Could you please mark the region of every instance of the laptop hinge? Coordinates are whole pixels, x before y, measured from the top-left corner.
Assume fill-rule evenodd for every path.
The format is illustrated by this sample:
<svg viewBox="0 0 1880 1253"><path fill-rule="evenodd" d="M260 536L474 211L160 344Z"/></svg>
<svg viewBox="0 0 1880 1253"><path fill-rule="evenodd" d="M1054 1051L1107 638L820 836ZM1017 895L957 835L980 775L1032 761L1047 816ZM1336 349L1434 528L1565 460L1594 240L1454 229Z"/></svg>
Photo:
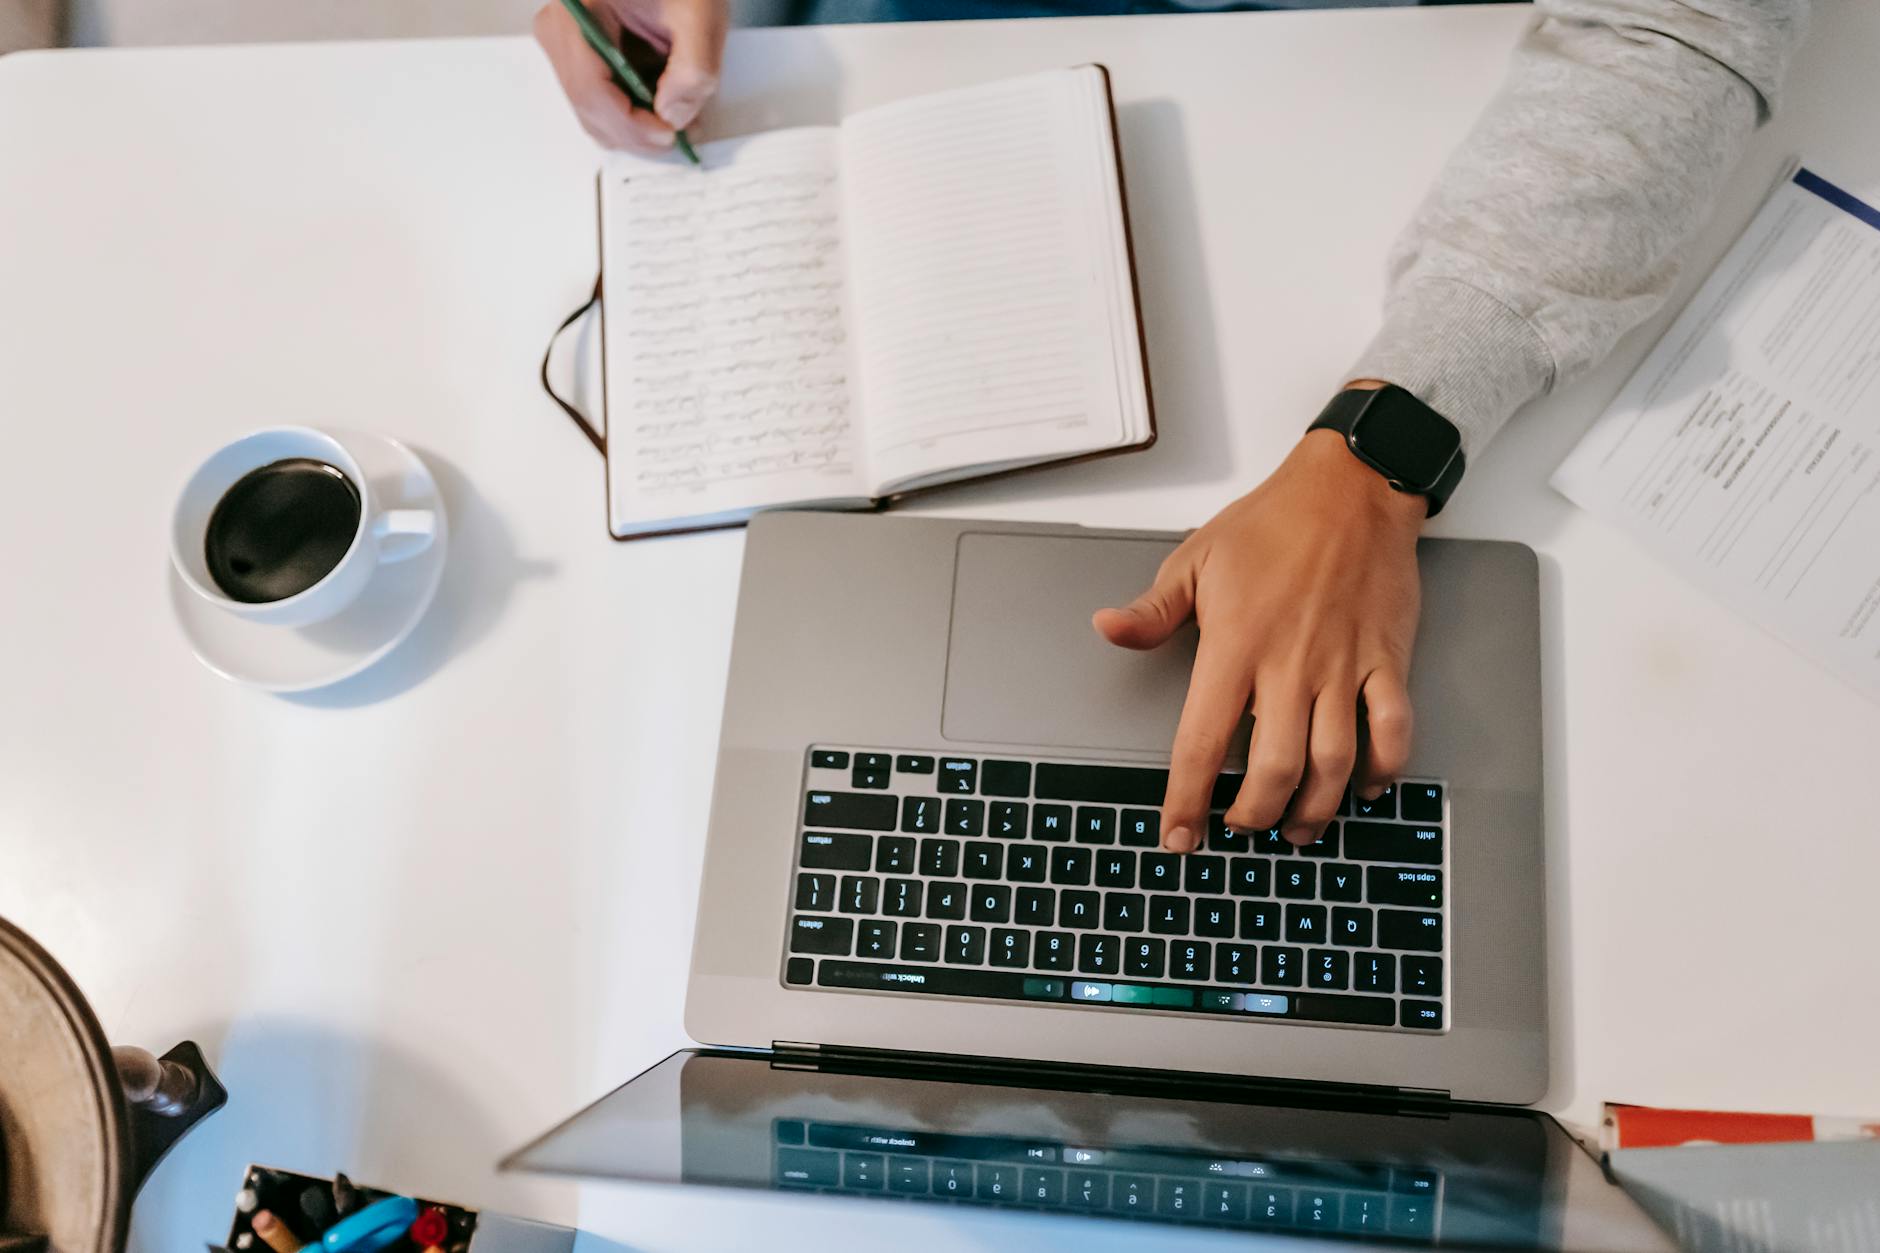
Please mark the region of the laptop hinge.
<svg viewBox="0 0 1880 1253"><path fill-rule="evenodd" d="M772 1065L781 1069L798 1069L813 1068L820 1062L822 1055L822 1046L812 1043L785 1041L772 1041Z"/></svg>
<svg viewBox="0 0 1880 1253"><path fill-rule="evenodd" d="M1345 1104L1440 1107L1451 1102L1449 1090L1341 1083L1103 1066L1078 1063L924 1053L773 1040L773 1065L785 1069L820 1069L942 1081L991 1083L1181 1097L1291 1098Z"/></svg>

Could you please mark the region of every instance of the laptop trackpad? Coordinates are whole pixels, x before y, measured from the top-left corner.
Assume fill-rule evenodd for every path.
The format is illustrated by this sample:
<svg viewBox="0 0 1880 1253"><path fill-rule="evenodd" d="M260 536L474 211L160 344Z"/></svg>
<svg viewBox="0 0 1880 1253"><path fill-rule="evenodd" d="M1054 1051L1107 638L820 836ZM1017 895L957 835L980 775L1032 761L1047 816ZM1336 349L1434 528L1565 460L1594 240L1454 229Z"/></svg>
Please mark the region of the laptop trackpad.
<svg viewBox="0 0 1880 1253"><path fill-rule="evenodd" d="M1063 748L1143 750L1167 754L1175 731L1195 651L1196 631L1190 623L1159 649L1143 653L1113 646L1096 633L1089 620L1096 608L1124 605L1149 587L1161 562L1175 545L1168 541L966 533L958 544L942 734L950 739Z"/></svg>

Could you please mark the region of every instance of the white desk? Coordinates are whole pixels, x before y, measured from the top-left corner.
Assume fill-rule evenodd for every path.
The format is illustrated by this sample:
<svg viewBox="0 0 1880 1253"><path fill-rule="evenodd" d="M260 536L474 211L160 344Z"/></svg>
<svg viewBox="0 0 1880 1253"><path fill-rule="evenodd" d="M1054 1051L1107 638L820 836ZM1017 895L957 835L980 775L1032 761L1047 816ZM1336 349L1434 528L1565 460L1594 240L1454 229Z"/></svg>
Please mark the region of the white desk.
<svg viewBox="0 0 1880 1253"><path fill-rule="evenodd" d="M219 1233L242 1163L261 1159L584 1224L638 1248L822 1245L835 1219L761 1198L701 1207L649 1189L585 1189L492 1175L497 1156L681 1043L680 1007L739 553L736 533L618 546L604 537L600 463L533 381L543 337L592 279L592 160L535 48L518 40L14 56L0 62L0 550L8 588L0 653L0 906L68 964L116 1038L159 1046L194 1036L216 1060L235 1099L164 1164L137 1212L137 1247L167 1253ZM1606 1097L1713 1107L1880 1113L1872 910L1880 863L1873 765L1880 711L1656 568L1643 554L1545 489L1544 477L1646 347L1640 335L1604 373L1531 412L1483 458L1438 532L1524 539L1543 553L1556 1082L1547 1107L1588 1122ZM1526 12L1503 7L768 31L733 36L717 133L815 119L893 95L1090 59L1109 63L1119 98L1163 440L1153 453L955 493L933 506L960 513L1175 528L1196 524L1276 463L1374 324L1385 245L1493 87ZM223 684L189 657L164 603L164 525L173 490L201 450L273 420L365 425L413 442L441 473L456 535L441 600L415 639L374 672L320 697L280 700ZM1877 192L1880 7L1827 0L1783 117L1762 136L1699 251L1714 259L1790 150L1855 188ZM1018 1244L1009 1216L841 1211L844 1236L925 1248ZM1032 1226L1022 1241L1120 1248L1133 1228Z"/></svg>

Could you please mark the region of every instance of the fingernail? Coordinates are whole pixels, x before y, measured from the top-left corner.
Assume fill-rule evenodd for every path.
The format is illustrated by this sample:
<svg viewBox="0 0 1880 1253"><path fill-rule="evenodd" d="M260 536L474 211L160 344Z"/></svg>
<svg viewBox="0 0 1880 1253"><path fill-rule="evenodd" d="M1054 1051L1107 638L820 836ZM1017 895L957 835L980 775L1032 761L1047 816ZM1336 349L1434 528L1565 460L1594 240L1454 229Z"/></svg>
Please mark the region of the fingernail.
<svg viewBox="0 0 1880 1253"><path fill-rule="evenodd" d="M1163 846L1167 851L1183 853L1192 851L1197 845L1196 834L1186 826L1178 826L1164 834Z"/></svg>
<svg viewBox="0 0 1880 1253"><path fill-rule="evenodd" d="M1319 837L1319 833L1304 827L1288 827L1283 830L1282 834L1284 839L1297 846L1302 846L1315 842Z"/></svg>
<svg viewBox="0 0 1880 1253"><path fill-rule="evenodd" d="M655 110L656 114L671 127L677 130L685 128L696 118L701 109L703 101L697 98L686 96L676 96L658 103Z"/></svg>

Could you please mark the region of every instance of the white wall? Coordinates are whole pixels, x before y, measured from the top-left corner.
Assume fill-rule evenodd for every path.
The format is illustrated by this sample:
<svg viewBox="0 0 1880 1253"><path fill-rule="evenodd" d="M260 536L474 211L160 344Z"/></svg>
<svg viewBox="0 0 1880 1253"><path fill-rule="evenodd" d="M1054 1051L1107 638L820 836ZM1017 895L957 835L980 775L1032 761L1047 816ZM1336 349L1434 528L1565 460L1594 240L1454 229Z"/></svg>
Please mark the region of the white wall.
<svg viewBox="0 0 1880 1253"><path fill-rule="evenodd" d="M85 45L147 45L515 33L525 30L540 0L70 0L71 43Z"/></svg>
<svg viewBox="0 0 1880 1253"><path fill-rule="evenodd" d="M70 42L79 46L179 44L511 34L525 32L542 0L68 0ZM733 0L734 20L739 24L764 24L775 0ZM14 6L54 5L58 0L0 0L0 14Z"/></svg>
<svg viewBox="0 0 1880 1253"><path fill-rule="evenodd" d="M49 46L58 43L60 36L60 0L0 0L0 53L24 49Z"/></svg>

